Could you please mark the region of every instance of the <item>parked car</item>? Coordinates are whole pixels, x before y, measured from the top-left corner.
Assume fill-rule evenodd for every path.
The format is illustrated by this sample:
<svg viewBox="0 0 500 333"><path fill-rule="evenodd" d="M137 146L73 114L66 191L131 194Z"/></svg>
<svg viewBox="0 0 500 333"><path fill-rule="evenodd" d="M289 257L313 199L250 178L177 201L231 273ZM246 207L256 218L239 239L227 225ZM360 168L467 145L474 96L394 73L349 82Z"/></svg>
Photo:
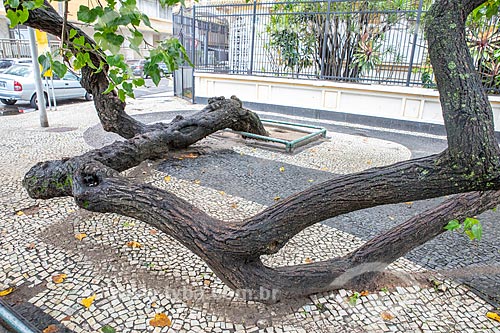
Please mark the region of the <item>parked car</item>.
<svg viewBox="0 0 500 333"><path fill-rule="evenodd" d="M4 58L0 59L0 73L2 73L6 70L12 66L16 64L31 64L32 61L31 58Z"/></svg>
<svg viewBox="0 0 500 333"><path fill-rule="evenodd" d="M149 76L145 74L144 69L147 64L149 61L145 59L140 59L142 60L131 60L127 61L131 69L134 76L139 76L144 78L148 78ZM158 66L161 72L161 76L166 77L170 75L171 73L169 72L166 64L162 62L163 63L158 63Z"/></svg>
<svg viewBox="0 0 500 333"><path fill-rule="evenodd" d="M144 77L144 65L146 64L146 60L144 59L140 59L142 60L132 60L128 61L130 67L132 71L133 75L137 76Z"/></svg>
<svg viewBox="0 0 500 333"><path fill-rule="evenodd" d="M19 100L25 100L30 102L31 107L38 108L33 69L31 65L23 64L19 64L10 67L4 73L0 74L0 102L7 105L13 105ZM76 98L84 98L87 100L92 100L92 95L87 93L85 89L81 87L80 79L73 71L68 70L64 77L60 78L55 75L47 80L42 80L46 102L49 95L52 99L52 85L53 87L56 100L60 100Z"/></svg>
<svg viewBox="0 0 500 333"><path fill-rule="evenodd" d="M166 64L162 62L163 63L158 63L158 65L163 74L161 74L165 77L167 77L171 75L171 73L168 69Z"/></svg>

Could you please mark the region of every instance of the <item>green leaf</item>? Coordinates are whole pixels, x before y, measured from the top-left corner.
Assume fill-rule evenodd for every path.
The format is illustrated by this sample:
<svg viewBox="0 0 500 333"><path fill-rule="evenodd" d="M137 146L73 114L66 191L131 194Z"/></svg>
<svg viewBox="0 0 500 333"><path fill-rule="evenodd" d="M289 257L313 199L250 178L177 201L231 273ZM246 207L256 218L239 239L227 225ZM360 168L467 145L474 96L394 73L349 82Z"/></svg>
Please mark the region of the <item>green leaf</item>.
<svg viewBox="0 0 500 333"><path fill-rule="evenodd" d="M116 333L116 330L112 327L110 325L106 325L101 328L101 331L104 333Z"/></svg>
<svg viewBox="0 0 500 333"><path fill-rule="evenodd" d="M97 7L90 9L89 7L82 5L81 4L78 10L77 15L78 20L79 20L86 23L92 23L96 20L98 16L101 16L103 12L101 7Z"/></svg>
<svg viewBox="0 0 500 333"><path fill-rule="evenodd" d="M123 62L123 55L118 54L116 55L110 55L106 57L106 62L107 60L108 65L113 66L119 66L120 63Z"/></svg>
<svg viewBox="0 0 500 333"><path fill-rule="evenodd" d="M469 217L465 219L463 223L464 225L464 230L470 230L472 227L473 226L478 224L479 222L480 221L474 218L469 218Z"/></svg>
<svg viewBox="0 0 500 333"><path fill-rule="evenodd" d="M42 67L41 71L41 75L44 75L51 67L51 61L50 54L47 55L43 54L38 57L38 62Z"/></svg>
<svg viewBox="0 0 500 333"><path fill-rule="evenodd" d="M126 97L125 92L124 90L120 89L118 91L118 98L123 102L124 102Z"/></svg>
<svg viewBox="0 0 500 333"><path fill-rule="evenodd" d="M129 93L132 92L133 92L133 87L132 83L127 82L123 82L122 86L125 91Z"/></svg>
<svg viewBox="0 0 500 333"><path fill-rule="evenodd" d="M119 53L120 49L121 46L124 40L124 37L111 32L107 32L102 34L98 37L97 33L94 35L95 39L103 49L108 50L112 53L117 54L115 53Z"/></svg>
<svg viewBox="0 0 500 333"><path fill-rule="evenodd" d="M13 8L17 8L19 6L20 2L19 0L11 0L7 2L10 7Z"/></svg>
<svg viewBox="0 0 500 333"><path fill-rule="evenodd" d="M24 8L24 9L20 11L18 9L17 11L19 19L18 23L19 22L21 24L25 23L28 19L29 17L29 13L28 9Z"/></svg>
<svg viewBox="0 0 500 333"><path fill-rule="evenodd" d="M85 42L85 37L83 36L79 36L81 37L75 38L73 39L72 42L77 45L84 46Z"/></svg>
<svg viewBox="0 0 500 333"><path fill-rule="evenodd" d="M134 79L133 80L133 84L138 87L140 86L144 86L145 82L146 81L142 78L136 78Z"/></svg>
<svg viewBox="0 0 500 333"><path fill-rule="evenodd" d="M482 237L482 225L479 223L474 225L471 228L471 232L475 239L478 239L476 240L480 241Z"/></svg>
<svg viewBox="0 0 500 333"><path fill-rule="evenodd" d="M140 53L139 48L139 47L143 41L143 34L136 30L131 30L132 36L128 38L128 39L130 43L130 47L138 53Z"/></svg>
<svg viewBox="0 0 500 333"><path fill-rule="evenodd" d="M148 16L144 14L143 14L141 18L144 24L148 27L154 30L155 30L152 26Z"/></svg>
<svg viewBox="0 0 500 333"><path fill-rule="evenodd" d="M444 228L444 229L452 231L457 229L460 228L461 224L456 219L448 222L448 223Z"/></svg>
<svg viewBox="0 0 500 333"><path fill-rule="evenodd" d="M110 82L107 89L103 92L103 94L107 94L114 90L115 88L115 87L114 83Z"/></svg>
<svg viewBox="0 0 500 333"><path fill-rule="evenodd" d="M8 9L6 15L7 18L9 19L10 23L9 27L12 28L14 28L19 22L19 18L17 12L10 9Z"/></svg>
<svg viewBox="0 0 500 333"><path fill-rule="evenodd" d="M66 73L68 68L67 67L66 65L57 60L56 60L52 62L52 69L56 75L60 77L61 78L63 78Z"/></svg>
<svg viewBox="0 0 500 333"><path fill-rule="evenodd" d="M77 33L77 30L75 29L71 29L69 35L69 39L71 39L75 37Z"/></svg>
<svg viewBox="0 0 500 333"><path fill-rule="evenodd" d="M472 232L471 230L465 230L465 234L469 237L470 240L474 240L475 238L475 237Z"/></svg>
<svg viewBox="0 0 500 333"><path fill-rule="evenodd" d="M33 1L23 1L23 8L28 9L26 10L31 10L35 8L35 2Z"/></svg>

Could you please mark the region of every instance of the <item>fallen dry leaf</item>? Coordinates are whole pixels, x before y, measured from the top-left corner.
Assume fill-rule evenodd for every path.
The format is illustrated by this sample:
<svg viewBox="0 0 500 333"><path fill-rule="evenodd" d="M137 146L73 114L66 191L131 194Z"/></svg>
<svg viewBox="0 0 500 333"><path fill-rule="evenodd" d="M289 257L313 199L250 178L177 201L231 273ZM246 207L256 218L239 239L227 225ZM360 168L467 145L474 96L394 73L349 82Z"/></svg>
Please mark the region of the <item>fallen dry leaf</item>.
<svg viewBox="0 0 500 333"><path fill-rule="evenodd" d="M282 198L279 196L275 196L274 199L274 201L278 201Z"/></svg>
<svg viewBox="0 0 500 333"><path fill-rule="evenodd" d="M133 241L129 241L128 243L127 241L127 246L133 248L141 248L142 246L139 242Z"/></svg>
<svg viewBox="0 0 500 333"><path fill-rule="evenodd" d="M88 236L86 235L88 234L82 233L77 233L79 234L75 234L75 238L80 241Z"/></svg>
<svg viewBox="0 0 500 333"><path fill-rule="evenodd" d="M26 250L31 250L35 249L36 245L35 243L30 243L26 245Z"/></svg>
<svg viewBox="0 0 500 333"><path fill-rule="evenodd" d="M171 177L172 176L168 175L164 177L164 181L166 182L170 182L171 181Z"/></svg>
<svg viewBox="0 0 500 333"><path fill-rule="evenodd" d="M388 321L394 319L394 315L391 313L387 311L384 311L380 313L381 318L386 321Z"/></svg>
<svg viewBox="0 0 500 333"><path fill-rule="evenodd" d="M65 316L65 317L60 320L62 321L70 321L71 320L71 316L69 315L67 316Z"/></svg>
<svg viewBox="0 0 500 333"><path fill-rule="evenodd" d="M203 282L205 286L210 286L211 282L211 281L207 279L206 278Z"/></svg>
<svg viewBox="0 0 500 333"><path fill-rule="evenodd" d="M238 207L238 204L236 203L232 203L231 206L234 210L235 209Z"/></svg>
<svg viewBox="0 0 500 333"><path fill-rule="evenodd" d="M309 180L307 181L311 183L315 181L313 179L309 179Z"/></svg>
<svg viewBox="0 0 500 333"><path fill-rule="evenodd" d="M1 291L0 292L0 297L6 296L13 292L15 289L15 287L11 287L6 289L5 289Z"/></svg>
<svg viewBox="0 0 500 333"><path fill-rule="evenodd" d="M150 229L149 233L152 235L155 235L159 232L155 229Z"/></svg>
<svg viewBox="0 0 500 333"><path fill-rule="evenodd" d="M156 308L158 306L156 302L152 302L154 303L151 303L151 307Z"/></svg>
<svg viewBox="0 0 500 333"><path fill-rule="evenodd" d="M57 326L53 324L52 324L48 326L46 326L48 327L43 330L43 333L55 333L59 331L59 330L58 326Z"/></svg>
<svg viewBox="0 0 500 333"><path fill-rule="evenodd" d="M65 274L59 274L52 276L52 281L56 284L58 284L64 282L64 281L67 277L67 275Z"/></svg>
<svg viewBox="0 0 500 333"><path fill-rule="evenodd" d="M223 191L219 191L220 194L224 196L226 193Z"/></svg>
<svg viewBox="0 0 500 333"><path fill-rule="evenodd" d="M81 300L81 304L87 308L88 309L93 303L96 297L96 294L93 294L92 296L85 298Z"/></svg>
<svg viewBox="0 0 500 333"><path fill-rule="evenodd" d="M190 153L182 154L181 157L184 158L194 159L198 157L199 155L196 153L192 153L192 152Z"/></svg>
<svg viewBox="0 0 500 333"><path fill-rule="evenodd" d="M201 182L201 181L197 179L197 180L194 181L195 184L200 184Z"/></svg>
<svg viewBox="0 0 500 333"><path fill-rule="evenodd" d="M371 159L370 161L369 159L366 163L369 165L373 164L372 163Z"/></svg>
<svg viewBox="0 0 500 333"><path fill-rule="evenodd" d="M154 327L164 327L169 326L170 328L171 324L172 324L170 319L166 314L162 313L157 313L154 318L150 320L149 324Z"/></svg>
<svg viewBox="0 0 500 333"><path fill-rule="evenodd" d="M498 322L500 322L500 315L494 312L489 312L486 314L487 318L494 320Z"/></svg>
<svg viewBox="0 0 500 333"><path fill-rule="evenodd" d="M280 173L281 172L284 172L285 170L285 168L283 166L279 168Z"/></svg>
<svg viewBox="0 0 500 333"><path fill-rule="evenodd" d="M23 211L19 210L21 211L17 211L16 214L17 216L21 216L25 215Z"/></svg>
<svg viewBox="0 0 500 333"><path fill-rule="evenodd" d="M311 258L307 257L308 258L305 258L304 262L309 264L310 263L314 262L313 261Z"/></svg>
<svg viewBox="0 0 500 333"><path fill-rule="evenodd" d="M405 202L406 205L409 206L413 205L413 202L411 201L409 202Z"/></svg>
<svg viewBox="0 0 500 333"><path fill-rule="evenodd" d="M364 290L360 292L360 296L368 296L369 294L370 293L366 290Z"/></svg>
<svg viewBox="0 0 500 333"><path fill-rule="evenodd" d="M326 171L328 171L328 168L327 167L323 167L319 170Z"/></svg>

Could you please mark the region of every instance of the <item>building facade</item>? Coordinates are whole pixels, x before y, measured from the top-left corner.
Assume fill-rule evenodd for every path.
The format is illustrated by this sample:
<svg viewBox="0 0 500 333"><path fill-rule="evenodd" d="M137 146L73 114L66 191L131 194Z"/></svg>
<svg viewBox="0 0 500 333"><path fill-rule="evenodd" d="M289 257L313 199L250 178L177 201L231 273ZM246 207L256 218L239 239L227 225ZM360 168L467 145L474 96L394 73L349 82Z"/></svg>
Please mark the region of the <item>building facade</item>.
<svg viewBox="0 0 500 333"><path fill-rule="evenodd" d="M141 25L139 29L144 37L144 41L140 48L142 55L129 48L126 41L122 47L121 52L127 60L134 59L141 59L148 55L148 50L153 47L159 42L164 40L172 36L172 10L170 7L162 8L158 0L137 0L137 5L140 11L148 15L153 29L145 26ZM29 56L27 28L23 26L19 26L13 29L9 28L9 21L6 17L3 5L0 5L0 57L18 57ZM93 27L78 21L77 16L78 8L82 5L88 6L89 2L85 0L72 0L68 2L68 20L72 23L76 25L92 37L94 31ZM62 15L63 11L63 2L54 2L55 9ZM58 40L58 36L50 36L49 40L56 44Z"/></svg>

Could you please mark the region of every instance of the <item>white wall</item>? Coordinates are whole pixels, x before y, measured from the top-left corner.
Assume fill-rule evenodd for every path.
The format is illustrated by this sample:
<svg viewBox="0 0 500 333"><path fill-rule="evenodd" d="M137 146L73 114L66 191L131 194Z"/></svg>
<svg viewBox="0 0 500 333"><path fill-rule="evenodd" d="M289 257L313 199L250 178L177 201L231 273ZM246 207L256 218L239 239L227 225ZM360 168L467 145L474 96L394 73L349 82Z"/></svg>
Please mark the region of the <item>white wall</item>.
<svg viewBox="0 0 500 333"><path fill-rule="evenodd" d="M195 73L195 91L196 97L230 96L235 95L243 101L267 104L288 106L354 114L435 124L443 124L438 92L432 89L391 86L354 84L325 81L315 81L249 76L202 73ZM490 97L494 114L495 130L500 132L500 97Z"/></svg>

